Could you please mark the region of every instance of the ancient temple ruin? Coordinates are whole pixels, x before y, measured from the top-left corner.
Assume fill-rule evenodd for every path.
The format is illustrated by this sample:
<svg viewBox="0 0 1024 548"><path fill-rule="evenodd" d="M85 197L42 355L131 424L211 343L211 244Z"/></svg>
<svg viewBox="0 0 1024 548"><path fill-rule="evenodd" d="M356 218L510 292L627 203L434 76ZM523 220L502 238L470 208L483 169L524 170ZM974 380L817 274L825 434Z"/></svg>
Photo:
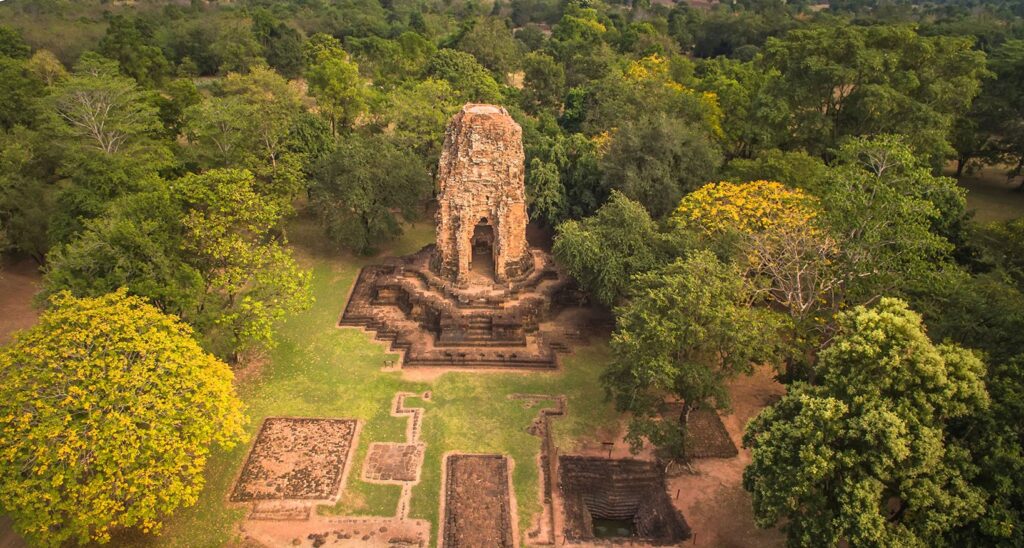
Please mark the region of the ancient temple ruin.
<svg viewBox="0 0 1024 548"><path fill-rule="evenodd" d="M471 271L481 272L502 281L519 277L532 266L526 240L527 219L524 180L524 157L521 129L504 108L483 104L467 104L453 119L447 129L438 172L438 208L436 216L437 242L437 269L443 277L466 284Z"/></svg>
<svg viewBox="0 0 1024 548"><path fill-rule="evenodd" d="M578 307L582 297L570 279L559 271L548 253L527 245L522 130L503 107L469 103L449 122L438 172L438 207L436 217L436 243L414 254L363 268L339 324L374 330L378 339L390 341L392 349L403 351L402 366L555 368L556 356L587 331Z"/></svg>

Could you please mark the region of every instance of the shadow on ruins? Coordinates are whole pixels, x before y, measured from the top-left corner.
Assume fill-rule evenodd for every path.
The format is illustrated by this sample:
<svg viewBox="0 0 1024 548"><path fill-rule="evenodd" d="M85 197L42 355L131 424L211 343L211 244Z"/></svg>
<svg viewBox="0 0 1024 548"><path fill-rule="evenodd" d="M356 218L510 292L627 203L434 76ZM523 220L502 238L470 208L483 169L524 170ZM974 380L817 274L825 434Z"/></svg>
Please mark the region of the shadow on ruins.
<svg viewBox="0 0 1024 548"><path fill-rule="evenodd" d="M570 278L559 270L548 252L529 246L526 235L527 221L522 130L503 107L467 103L448 125L438 171L436 242L414 254L363 268L339 324L375 330L378 339L389 341L393 350L403 350L403 366L486 367L549 369L557 367L557 353L569 351L569 345L608 321L584 305L585 299Z"/></svg>

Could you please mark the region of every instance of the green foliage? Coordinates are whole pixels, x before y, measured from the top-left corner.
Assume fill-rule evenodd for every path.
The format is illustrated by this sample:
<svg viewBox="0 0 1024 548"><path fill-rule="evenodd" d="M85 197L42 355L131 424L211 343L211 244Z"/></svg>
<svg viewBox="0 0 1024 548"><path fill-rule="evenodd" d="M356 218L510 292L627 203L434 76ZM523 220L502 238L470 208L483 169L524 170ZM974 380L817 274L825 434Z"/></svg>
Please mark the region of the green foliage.
<svg viewBox="0 0 1024 548"><path fill-rule="evenodd" d="M447 81L456 92L460 102L500 103L502 95L499 85L488 71L470 54L450 49L440 49L430 59L427 70L429 75Z"/></svg>
<svg viewBox="0 0 1024 548"><path fill-rule="evenodd" d="M36 326L20 335L15 342L0 351L0 503L22 533L41 545L58 545L71 542L109 541L111 529L138 526L144 531L159 532L161 521L179 507L194 505L204 484L203 473L212 442L228 448L244 439L242 404L235 395L230 368L198 347L188 326L141 300L120 291L97 298L77 299L65 293L55 296Z"/></svg>
<svg viewBox="0 0 1024 548"><path fill-rule="evenodd" d="M667 441L680 439L678 428L684 428L689 411L707 404L720 409L729 408L729 395L724 382L736 375L752 371L753 362L771 357L778 320L768 309L750 307L755 295L737 266L720 262L710 251L698 251L659 269L632 276L629 301L616 310L616 329L611 342L613 362L602 376L602 383L620 411L632 413L627 438L634 450L641 447L645 438L670 452L685 455L685 447L665 445ZM680 421L660 419L660 411L667 398L680 398L685 404Z"/></svg>
<svg viewBox="0 0 1024 548"><path fill-rule="evenodd" d="M727 180L742 181L768 180L781 182L789 186L799 188L813 188L827 177L828 169L825 163L818 158L801 151L786 152L775 149L759 152L754 158L748 159L737 158L728 162L723 171L723 178Z"/></svg>
<svg viewBox="0 0 1024 548"><path fill-rule="evenodd" d="M423 73L430 58L437 49L433 42L416 33L406 32L391 40L375 36L363 38L352 38L346 41L346 46L358 63L361 71L372 79L376 86L387 88L402 80L413 76L417 77Z"/></svg>
<svg viewBox="0 0 1024 548"><path fill-rule="evenodd" d="M0 57L7 57L17 59L25 59L29 57L32 51L31 47L27 45L18 31L5 25L0 25Z"/></svg>
<svg viewBox="0 0 1024 548"><path fill-rule="evenodd" d="M312 46L306 51L313 51L313 59L307 62L306 76L311 94L316 98L320 110L329 119L333 132L338 133L344 127L351 126L368 108L371 91L359 74L359 68L356 63L349 60L347 54L331 43L321 49L315 49L321 46L311 41Z"/></svg>
<svg viewBox="0 0 1024 548"><path fill-rule="evenodd" d="M560 175L557 165L547 162L535 157L530 164L525 183L529 209L530 219L543 219L552 224L563 219L566 208L566 201L565 190L560 180Z"/></svg>
<svg viewBox="0 0 1024 548"><path fill-rule="evenodd" d="M831 225L842 252L846 277L847 302L851 304L868 303L882 295L912 286L946 261L952 246L945 236L956 234L965 209L964 192L950 179L933 175L923 159L916 157L901 137L884 135L873 139L852 139L842 145L838 152L838 164L820 184L808 189L821 199L825 221Z"/></svg>
<svg viewBox="0 0 1024 548"><path fill-rule="evenodd" d="M698 89L715 93L724 115L722 124L726 153L730 157L750 158L762 151L770 151L783 137L779 134L784 130L784 123L788 116L787 104L773 92L779 75L773 70L765 70L752 62L741 62L722 57L706 60L700 67ZM770 177L758 177L773 180L782 180Z"/></svg>
<svg viewBox="0 0 1024 548"><path fill-rule="evenodd" d="M262 47L264 51L267 63L285 78L296 78L301 75L304 67L303 50L303 40L299 32L285 23L277 20L266 9L258 9L253 14L253 24L255 37Z"/></svg>
<svg viewBox="0 0 1024 548"><path fill-rule="evenodd" d="M609 72L614 59L614 53L604 38L608 30L608 21L603 21L596 8L583 7L577 3L570 3L566 7L562 17L552 29L549 45L552 54L566 68L568 85L573 86L579 85L587 80L600 78Z"/></svg>
<svg viewBox="0 0 1024 548"><path fill-rule="evenodd" d="M16 128L10 131L0 133L0 251L13 250L26 254L41 262L48 245L47 226L52 193L35 168L38 136L25 128Z"/></svg>
<svg viewBox="0 0 1024 548"><path fill-rule="evenodd" d="M0 129L9 129L16 125L34 125L38 116L36 105L36 100L42 92L42 86L40 81L34 78L28 67L28 63L24 60L0 56L0 96L4 97L0 104Z"/></svg>
<svg viewBox="0 0 1024 548"><path fill-rule="evenodd" d="M387 97L386 108L382 116L388 127L391 139L399 148L416 152L423 159L424 165L434 169L438 161L444 138L444 132L448 122L461 106L455 99L455 93L447 81L429 78L419 82L405 84L391 91Z"/></svg>
<svg viewBox="0 0 1024 548"><path fill-rule="evenodd" d="M47 86L51 86L67 77L67 70L58 58L52 52L42 49L35 52L26 64L26 68L34 75L36 80L42 82Z"/></svg>
<svg viewBox="0 0 1024 548"><path fill-rule="evenodd" d="M753 461L744 474L744 487L753 494L755 515L759 526L769 527L783 521L790 546L821 546L847 542L852 545L932 546L942 544L943 535L983 513L983 493L966 481L975 473L970 451L948 435L952 421L984 410L989 404L983 381L984 363L969 351L953 345L935 345L926 337L920 317L899 300L884 298L873 308L858 307L839 316L838 331L831 347L821 354L818 366L820 386L795 384L780 402L766 409L748 425L743 444L751 448Z"/></svg>
<svg viewBox="0 0 1024 548"><path fill-rule="evenodd" d="M657 218L663 216L672 210L682 196L712 179L722 162L721 153L713 140L700 128L677 119L660 115L627 122L615 133L608 151L601 159L605 187L619 191L642 204Z"/></svg>
<svg viewBox="0 0 1024 548"><path fill-rule="evenodd" d="M233 72L245 73L252 68L264 63L262 48L254 32L252 21L247 19L235 19L226 21L217 29L213 43L209 45L209 52L215 57L217 64L217 71L222 74Z"/></svg>
<svg viewBox="0 0 1024 548"><path fill-rule="evenodd" d="M209 170L201 175L189 174L173 183L172 190L184 205L185 212L181 221L184 231L183 249L187 262L203 278L204 292L200 297L198 309L190 316L192 322L203 327L209 347L216 353L237 359L241 353L269 348L275 344L274 327L288 315L306 308L310 305L309 274L298 267L284 239L275 232L283 215L281 204L258 193L251 172L235 169Z"/></svg>
<svg viewBox="0 0 1024 548"><path fill-rule="evenodd" d="M478 60L482 65L490 70L502 79L509 73L519 68L522 55L522 44L514 38L510 29L502 20L492 17L482 17L467 23L468 27L459 38L455 45L457 49L470 54Z"/></svg>
<svg viewBox="0 0 1024 548"><path fill-rule="evenodd" d="M558 226L553 248L555 257L591 296L604 306L612 306L618 302L628 293L633 275L649 271L663 264L667 256L667 242L643 206L618 192L613 192L608 201L597 211L596 215L578 221L570 220Z"/></svg>
<svg viewBox="0 0 1024 548"><path fill-rule="evenodd" d="M310 191L311 203L318 214L328 238L339 245L359 253L371 253L379 245L401 234L401 221L396 212L407 220L416 219L418 207L429 194L432 186L426 169L417 157L407 154L384 138L357 135L345 139L313 169L315 181Z"/></svg>
<svg viewBox="0 0 1024 548"><path fill-rule="evenodd" d="M292 130L303 110L300 94L295 87L271 69L256 67L246 74L231 73L220 82L215 96L186 109L184 113L187 134L194 147L189 151L203 167L236 167L247 168L255 173L260 183L260 192L279 200L286 207L302 187L300 171L303 159L292 147Z"/></svg>
<svg viewBox="0 0 1024 548"><path fill-rule="evenodd" d="M547 111L557 111L562 103L565 92L565 70L550 56L543 53L530 53L524 58L523 107L532 112Z"/></svg>
<svg viewBox="0 0 1024 548"><path fill-rule="evenodd" d="M145 159L154 164L153 169L159 168L167 159L167 146L154 139L162 128L150 93L141 90L133 79L120 75L117 63L93 54L86 54L76 66L71 76L53 86L52 94L46 99L53 127L57 135L66 138L69 146L76 149L97 152L104 155L132 156L138 161Z"/></svg>
<svg viewBox="0 0 1024 548"><path fill-rule="evenodd" d="M164 181L154 178L147 181L147 190L122 197L114 201L103 216L86 221L80 234L68 243L56 247L46 255L43 296L68 291L75 295L97 297L124 287L133 295L142 296L164 311L187 319L193 317L198 305L204 284L200 273L182 258L184 230L181 224L182 210Z"/></svg>
<svg viewBox="0 0 1024 548"><path fill-rule="evenodd" d="M960 162L958 169L962 170L965 163L976 157L990 163L1012 165L1011 174L1019 174L1024 164L1024 140L1021 136L1019 129L1024 120L1024 91L1020 88L1024 81L1024 40L1007 40L988 57L988 67L995 77L986 81L970 112L958 121L955 144Z"/></svg>
<svg viewBox="0 0 1024 548"><path fill-rule="evenodd" d="M944 36L921 37L910 26L875 26L863 27L841 24L793 30L780 39L768 39L760 66L764 70L777 70L780 74L775 92L787 105L790 116L785 127L791 128L791 144L819 154L837 145L844 136L904 133L915 150L929 159L929 164L935 165L952 151L947 141L955 117L965 113L980 89L981 79L987 72L984 67L984 54L971 49L971 39Z"/></svg>
<svg viewBox="0 0 1024 548"><path fill-rule="evenodd" d="M170 65L159 48L152 44L142 35L135 22L123 16L118 15L110 18L107 33L99 44L98 52L106 57L117 61L123 74L133 77L142 87L151 88L160 85L170 72Z"/></svg>

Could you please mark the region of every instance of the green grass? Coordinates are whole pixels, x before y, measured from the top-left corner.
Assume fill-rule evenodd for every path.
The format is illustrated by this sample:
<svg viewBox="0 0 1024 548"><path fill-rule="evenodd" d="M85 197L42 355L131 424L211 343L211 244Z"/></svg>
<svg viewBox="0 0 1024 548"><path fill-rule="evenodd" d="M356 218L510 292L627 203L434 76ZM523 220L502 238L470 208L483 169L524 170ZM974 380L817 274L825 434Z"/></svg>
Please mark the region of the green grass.
<svg viewBox="0 0 1024 548"><path fill-rule="evenodd" d="M280 342L261 372L239 388L251 419L249 430L252 434L267 416L297 416L358 418L363 424L347 484L338 504L319 512L352 515L394 515L400 491L399 486L362 483L359 477L368 446L375 441L403 441L407 419L389 416L389 406L396 391L432 391L432 400L410 399L408 405L425 407L421 438L427 445L421 481L412 491L410 517L427 519L433 524L432 543L436 538L442 457L448 451L502 453L514 459L513 481L523 537L534 513L540 510L537 458L541 440L525 432L541 406L525 407L522 401L509 400L508 394L527 392L568 395L569 416L554 420L554 431L562 450L571 449L577 440L614 426L616 415L604 399L597 378L607 359L607 346L603 343L581 348L562 360L562 371L543 373L449 372L429 382L403 381L401 372L380 370L384 360L397 358L363 331L335 327L359 268L375 259L352 257L323 247L316 227L307 220L297 222L289 233L303 261L313 271L313 290L316 300L312 308L287 322L280 331ZM248 449L247 444L228 451L215 451L206 470L207 485L195 507L180 510L166 525L160 537L144 539L147 544L175 546L218 546L232 541L233 525L243 518L246 510L226 505L227 495ZM386 254L410 253L433 239L433 229L427 224L413 226Z"/></svg>
<svg viewBox="0 0 1024 548"><path fill-rule="evenodd" d="M966 174L960 179L959 184L968 190L967 199L967 208L975 214L975 220L984 223L1010 220L1024 215L1024 193L1018 189L1019 182L1008 181L1003 168L989 166L981 169L974 173Z"/></svg>

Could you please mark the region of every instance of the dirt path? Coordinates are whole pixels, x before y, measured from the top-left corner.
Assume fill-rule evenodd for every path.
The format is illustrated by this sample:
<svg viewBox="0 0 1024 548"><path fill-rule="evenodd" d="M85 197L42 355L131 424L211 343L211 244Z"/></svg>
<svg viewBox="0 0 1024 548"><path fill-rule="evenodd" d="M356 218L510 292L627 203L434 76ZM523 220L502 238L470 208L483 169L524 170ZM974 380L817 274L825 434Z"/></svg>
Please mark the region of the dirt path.
<svg viewBox="0 0 1024 548"><path fill-rule="evenodd" d="M15 263L5 264L0 268L0 345L8 342L15 331L31 327L38 317L38 312L32 305L33 298L41 286L41 276L36 263L28 258Z"/></svg>
<svg viewBox="0 0 1024 548"><path fill-rule="evenodd" d="M742 489L742 472L751 460L750 452L740 446L744 427L762 408L784 393L785 388L774 380L771 367L757 368L753 376L737 378L731 385L733 413L722 417L724 425L739 449L739 456L727 459L698 459L692 467L695 473L669 479L668 485L671 497L676 498L675 504L682 512L695 536L685 544L721 548L771 547L784 545L783 535L777 529L765 530L757 528L754 523L750 495Z"/></svg>

